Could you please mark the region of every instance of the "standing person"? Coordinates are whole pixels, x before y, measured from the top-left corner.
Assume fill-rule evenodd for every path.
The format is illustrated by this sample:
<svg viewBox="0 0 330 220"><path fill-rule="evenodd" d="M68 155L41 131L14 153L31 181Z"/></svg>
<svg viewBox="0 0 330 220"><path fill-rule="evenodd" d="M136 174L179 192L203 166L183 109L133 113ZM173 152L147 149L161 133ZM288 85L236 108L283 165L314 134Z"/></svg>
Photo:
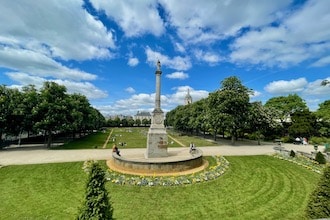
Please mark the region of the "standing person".
<svg viewBox="0 0 330 220"><path fill-rule="evenodd" d="M120 152L116 144L114 144L112 150L114 152L119 156L121 156L120 153Z"/></svg>

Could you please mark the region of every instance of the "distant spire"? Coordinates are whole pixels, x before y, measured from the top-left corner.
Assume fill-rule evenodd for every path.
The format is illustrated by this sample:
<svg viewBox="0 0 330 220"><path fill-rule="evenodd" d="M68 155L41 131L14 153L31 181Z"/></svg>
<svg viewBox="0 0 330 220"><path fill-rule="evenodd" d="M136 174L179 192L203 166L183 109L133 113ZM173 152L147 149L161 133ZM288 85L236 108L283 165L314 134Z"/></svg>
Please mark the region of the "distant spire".
<svg viewBox="0 0 330 220"><path fill-rule="evenodd" d="M189 88L188 87L187 94L185 97L185 105L191 104L192 102L192 97L191 97Z"/></svg>

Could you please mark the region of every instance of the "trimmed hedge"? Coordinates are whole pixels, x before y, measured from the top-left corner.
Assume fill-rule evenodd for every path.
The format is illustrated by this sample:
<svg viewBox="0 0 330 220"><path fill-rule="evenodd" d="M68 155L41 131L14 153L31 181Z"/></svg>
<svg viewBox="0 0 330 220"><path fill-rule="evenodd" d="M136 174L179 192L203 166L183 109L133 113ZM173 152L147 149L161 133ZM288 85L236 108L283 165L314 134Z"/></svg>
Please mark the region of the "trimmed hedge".
<svg viewBox="0 0 330 220"><path fill-rule="evenodd" d="M105 173L97 162L90 162L92 163L87 165L91 166L86 168L89 169L89 175L86 187L86 192L85 201L83 205L77 218L79 220L105 220L112 219L113 209L109 201L108 197L108 193L105 187L105 183L106 181L105 177Z"/></svg>
<svg viewBox="0 0 330 220"><path fill-rule="evenodd" d="M307 206L306 213L307 217L311 219L313 219L330 218L330 166L327 166L324 171L323 176L321 177L316 189L314 191L311 195Z"/></svg>

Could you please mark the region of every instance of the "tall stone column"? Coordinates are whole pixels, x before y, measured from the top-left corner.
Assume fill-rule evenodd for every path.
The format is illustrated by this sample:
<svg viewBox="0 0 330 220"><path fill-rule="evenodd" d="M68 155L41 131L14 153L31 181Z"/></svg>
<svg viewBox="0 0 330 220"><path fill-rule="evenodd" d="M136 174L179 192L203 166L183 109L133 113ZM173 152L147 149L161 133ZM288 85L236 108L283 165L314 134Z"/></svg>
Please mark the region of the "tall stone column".
<svg viewBox="0 0 330 220"><path fill-rule="evenodd" d="M148 132L147 145L147 150L145 156L147 158L165 157L168 156L167 147L168 140L167 135L164 124L164 114L162 110L161 109L161 96L160 92L161 88L161 76L162 72L160 68L161 66L160 61L158 61L157 64L157 69L155 73L156 75L156 84L155 107L153 113L152 111L152 116L151 125Z"/></svg>

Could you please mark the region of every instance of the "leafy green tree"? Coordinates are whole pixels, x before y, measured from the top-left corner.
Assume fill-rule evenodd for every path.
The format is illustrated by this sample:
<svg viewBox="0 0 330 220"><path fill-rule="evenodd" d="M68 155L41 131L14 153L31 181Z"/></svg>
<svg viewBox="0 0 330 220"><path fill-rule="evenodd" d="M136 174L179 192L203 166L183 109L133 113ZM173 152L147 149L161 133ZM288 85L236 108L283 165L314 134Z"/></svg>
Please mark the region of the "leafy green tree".
<svg viewBox="0 0 330 220"><path fill-rule="evenodd" d="M323 174L318 183L317 187L311 195L306 209L306 214L308 218L313 219L322 219L329 218L330 214L330 166L326 166L324 170Z"/></svg>
<svg viewBox="0 0 330 220"><path fill-rule="evenodd" d="M23 123L23 130L27 132L29 138L30 132L33 132L34 124L36 123L37 119L33 113L33 108L38 105L39 96L38 92L35 87L36 86L30 85L22 88L23 94L23 112L24 116Z"/></svg>
<svg viewBox="0 0 330 220"><path fill-rule="evenodd" d="M318 109L315 113L320 129L319 127L319 131L321 135L326 137L330 137L330 100L327 100L320 104Z"/></svg>
<svg viewBox="0 0 330 220"><path fill-rule="evenodd" d="M2 85L0 85L0 147L2 143L2 137L6 132L6 128L8 124L7 121L9 114L10 116L10 111L9 107L10 103L10 94L9 90L6 86Z"/></svg>
<svg viewBox="0 0 330 220"><path fill-rule="evenodd" d="M139 127L141 124L142 123L140 119L136 119L135 122L135 124Z"/></svg>
<svg viewBox="0 0 330 220"><path fill-rule="evenodd" d="M200 100L195 102L191 104L193 108L192 117L193 117L192 124L193 127L196 131L196 133L200 133L198 132L201 131L203 132L203 136L205 136L205 132L207 131L209 127L207 115L207 99L202 99Z"/></svg>
<svg viewBox="0 0 330 220"><path fill-rule="evenodd" d="M82 208L81 209L77 218L79 220L89 220L93 219L98 220L106 220L113 219L112 217L113 213L113 209L110 202L109 203L109 198L108 193L105 187L105 183L106 181L105 177L105 173L97 162L93 162L90 166L89 174L88 179L86 186L86 191L85 200Z"/></svg>
<svg viewBox="0 0 330 220"><path fill-rule="evenodd" d="M15 136L19 135L22 131L23 125L24 113L23 96L21 92L20 93L18 89L9 89L8 91L8 95L10 98L7 113L6 128L6 132L7 134L11 134Z"/></svg>
<svg viewBox="0 0 330 220"><path fill-rule="evenodd" d="M243 86L241 82L236 76L225 78L221 83L221 86L219 90L209 95L209 107L211 115L211 120L221 116L221 118L224 118L226 122L226 128L231 136L231 143L234 144L235 140L238 136L239 132L246 127L247 120L248 116L249 100L249 95L251 92L247 87ZM214 128L220 127L221 123L218 119L218 123L214 125Z"/></svg>
<svg viewBox="0 0 330 220"><path fill-rule="evenodd" d="M292 114L291 113L291 118L292 124L288 129L289 135L294 138L295 137L310 137L317 133L315 129L316 125L316 117L308 110L303 110L301 111L297 111Z"/></svg>
<svg viewBox="0 0 330 220"><path fill-rule="evenodd" d="M282 135L283 135L287 134L287 130L290 125L290 119L292 114L298 111L307 110L308 110L308 108L304 100L296 94L291 94L287 96L284 96L274 97L268 100L265 104L266 107L271 109L274 113L276 118L280 121L284 129Z"/></svg>
<svg viewBox="0 0 330 220"><path fill-rule="evenodd" d="M276 122L272 119L271 110L266 107L263 106L261 102L253 102L249 107L248 121L249 125L249 131L251 132L255 132L257 138L258 144L259 145L260 145L260 141L263 131L267 130L276 126Z"/></svg>
<svg viewBox="0 0 330 220"><path fill-rule="evenodd" d="M59 85L54 82L45 82L43 87L40 93L38 104L33 110L35 116L37 116L38 120L35 125L36 128L44 131L47 137L47 147L51 146L53 134L57 132L61 131L65 128L68 123L67 119L68 113L68 105L67 101L66 88L63 86Z"/></svg>

